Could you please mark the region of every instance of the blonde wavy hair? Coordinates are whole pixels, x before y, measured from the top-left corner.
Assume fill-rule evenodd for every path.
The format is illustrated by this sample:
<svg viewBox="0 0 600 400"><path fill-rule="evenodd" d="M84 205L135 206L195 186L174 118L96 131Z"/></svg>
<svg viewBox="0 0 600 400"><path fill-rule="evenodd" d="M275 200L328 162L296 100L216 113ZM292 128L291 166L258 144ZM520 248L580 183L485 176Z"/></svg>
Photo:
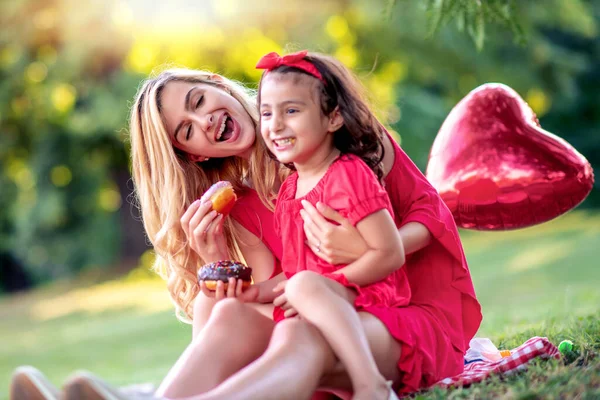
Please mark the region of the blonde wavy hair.
<svg viewBox="0 0 600 400"><path fill-rule="evenodd" d="M165 280L179 319L189 323L193 317L193 301L200 290L196 276L197 268L205 263L190 247L180 223L180 218L191 203L197 199L214 183L220 180L230 181L238 193L243 191L246 183L251 183L265 205L273 211L274 189L280 168L269 157L263 141L257 138L249 160L233 156L200 163L191 161L182 151L174 148L165 127L161 104L161 94L168 82L179 81L212 85L230 94L242 105L253 121L256 131L258 124L258 113L254 93L240 84L209 72L185 69L169 69L151 77L143 83L136 96L131 111L129 133L130 137L132 172L136 193L136 206L140 208L146 233L155 250L156 260L153 269ZM228 216L224 225L224 230L231 258L243 260L231 221Z"/></svg>

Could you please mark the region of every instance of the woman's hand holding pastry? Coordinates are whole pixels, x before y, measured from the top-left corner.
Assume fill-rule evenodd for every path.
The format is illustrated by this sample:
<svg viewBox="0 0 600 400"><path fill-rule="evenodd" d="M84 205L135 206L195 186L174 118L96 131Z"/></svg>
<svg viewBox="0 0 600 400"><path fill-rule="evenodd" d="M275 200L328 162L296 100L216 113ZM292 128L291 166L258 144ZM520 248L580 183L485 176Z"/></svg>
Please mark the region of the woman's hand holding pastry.
<svg viewBox="0 0 600 400"><path fill-rule="evenodd" d="M190 205L180 220L181 226L187 238L190 247L207 263L223 260L229 258L226 242L223 231L224 216L211 209L213 204L209 201L202 203L198 200Z"/></svg>
<svg viewBox="0 0 600 400"><path fill-rule="evenodd" d="M210 290L204 281L199 281L200 288L202 292L205 296L213 298L217 300L221 300L225 298L240 298L244 294L243 285L244 281L241 279L232 278L230 278L226 289L225 287L225 283L221 281L217 281L215 290ZM252 286L247 290L249 290Z"/></svg>

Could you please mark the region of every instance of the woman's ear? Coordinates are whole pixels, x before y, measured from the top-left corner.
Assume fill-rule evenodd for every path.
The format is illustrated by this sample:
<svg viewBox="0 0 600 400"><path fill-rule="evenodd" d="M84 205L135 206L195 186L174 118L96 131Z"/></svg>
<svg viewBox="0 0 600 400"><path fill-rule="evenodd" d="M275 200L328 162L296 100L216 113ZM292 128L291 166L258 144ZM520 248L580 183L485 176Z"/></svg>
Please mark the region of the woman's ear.
<svg viewBox="0 0 600 400"><path fill-rule="evenodd" d="M191 154L188 153L187 156L188 159L193 162L198 162L202 160L202 157L197 155Z"/></svg>
<svg viewBox="0 0 600 400"><path fill-rule="evenodd" d="M210 158L202 156L191 154L188 153L187 156L190 161L195 162L201 162L206 161Z"/></svg>
<svg viewBox="0 0 600 400"><path fill-rule="evenodd" d="M344 124L344 119L340 111L339 110L339 106L335 106L337 107L330 113L329 118L329 126L328 128L329 132L334 132L341 128Z"/></svg>
<svg viewBox="0 0 600 400"><path fill-rule="evenodd" d="M220 75L216 74L211 74L209 78L211 81L220 82L220 83L224 82L224 78Z"/></svg>
<svg viewBox="0 0 600 400"><path fill-rule="evenodd" d="M225 81L225 78L222 76L217 74L214 74L210 75L209 80L215 83L217 87L218 87L225 91L229 94L231 95L232 93L231 89L228 86Z"/></svg>

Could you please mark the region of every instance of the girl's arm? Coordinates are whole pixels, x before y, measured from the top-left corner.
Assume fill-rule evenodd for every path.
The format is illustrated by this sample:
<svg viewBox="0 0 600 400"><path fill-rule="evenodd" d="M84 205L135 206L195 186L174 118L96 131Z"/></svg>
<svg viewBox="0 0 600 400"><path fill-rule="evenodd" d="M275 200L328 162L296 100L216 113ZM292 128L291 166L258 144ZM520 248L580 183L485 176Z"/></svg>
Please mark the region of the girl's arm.
<svg viewBox="0 0 600 400"><path fill-rule="evenodd" d="M390 274L404 265L405 261L405 257L404 248L399 233L391 216L387 210L380 210L367 216L357 223L356 227L358 231L364 239L369 248L358 259L335 272L344 274L349 281L358 285L363 286L374 283L386 277Z"/></svg>
<svg viewBox="0 0 600 400"><path fill-rule="evenodd" d="M287 279L282 271L281 273L272 278L262 282L252 285L238 297L241 301L245 302L268 303L272 303L275 298L280 294L282 290L275 290L279 283L280 283Z"/></svg>
<svg viewBox="0 0 600 400"><path fill-rule="evenodd" d="M301 213L304 223L304 229L309 246L322 259L332 264L348 264L354 262L367 251L368 245L361 233L336 211L324 204L319 202L316 208L311 204L306 202ZM431 240L431 234L425 226L418 222L410 222L397 229L403 245L405 254L411 254L427 246ZM317 245L320 245L317 253ZM337 223L337 225L329 221Z"/></svg>

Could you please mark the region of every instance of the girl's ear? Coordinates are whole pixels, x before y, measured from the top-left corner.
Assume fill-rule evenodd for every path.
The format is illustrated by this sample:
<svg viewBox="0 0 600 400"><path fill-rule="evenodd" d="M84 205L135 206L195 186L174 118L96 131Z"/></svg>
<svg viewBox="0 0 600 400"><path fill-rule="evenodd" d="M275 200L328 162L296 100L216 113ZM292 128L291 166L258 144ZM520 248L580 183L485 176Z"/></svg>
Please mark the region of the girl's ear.
<svg viewBox="0 0 600 400"><path fill-rule="evenodd" d="M339 110L339 106L335 106L337 107L330 113L329 118L329 132L334 132L341 128L344 124L344 120L342 115L340 111Z"/></svg>

